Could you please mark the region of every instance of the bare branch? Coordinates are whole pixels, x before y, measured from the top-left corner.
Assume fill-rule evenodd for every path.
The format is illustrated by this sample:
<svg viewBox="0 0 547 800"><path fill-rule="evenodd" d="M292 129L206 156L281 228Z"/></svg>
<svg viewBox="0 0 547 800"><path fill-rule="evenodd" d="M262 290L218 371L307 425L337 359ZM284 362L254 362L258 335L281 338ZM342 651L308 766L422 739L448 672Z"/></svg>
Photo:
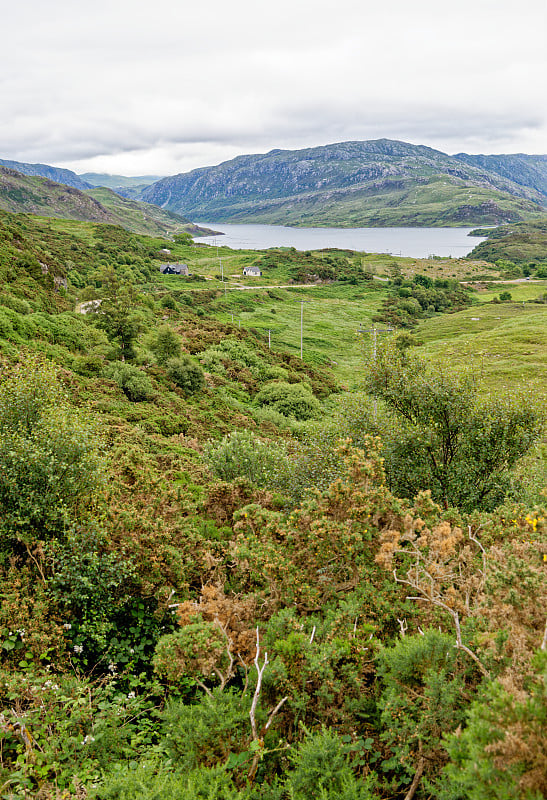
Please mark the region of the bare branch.
<svg viewBox="0 0 547 800"><path fill-rule="evenodd" d="M271 712L265 725L262 732L265 733L269 728L274 718L279 711L283 705L288 699L288 696L285 696L276 706Z"/></svg>

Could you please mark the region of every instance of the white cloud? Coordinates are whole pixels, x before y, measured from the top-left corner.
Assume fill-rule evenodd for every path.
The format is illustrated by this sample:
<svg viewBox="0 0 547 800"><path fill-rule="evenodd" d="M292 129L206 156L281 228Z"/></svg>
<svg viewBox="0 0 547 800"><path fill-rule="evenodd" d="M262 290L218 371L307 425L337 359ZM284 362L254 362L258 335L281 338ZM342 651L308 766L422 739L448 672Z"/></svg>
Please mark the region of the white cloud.
<svg viewBox="0 0 547 800"><path fill-rule="evenodd" d="M280 0L272 7L245 0L190 6L175 0L158 0L153 4L132 0L99 0L85 9L71 0L28 1L7 11L3 19L3 46L0 56L2 115L0 119L0 157L54 163L84 171L91 169L133 174L178 172L224 160L241 153L310 146L349 139L400 138L451 152L546 152L547 134L546 64L543 37L547 15L545 0L522 0L517 7L507 0L462 0L454 6L431 0L397 0L372 8L361 0L317 1L312 5L296 0Z"/></svg>

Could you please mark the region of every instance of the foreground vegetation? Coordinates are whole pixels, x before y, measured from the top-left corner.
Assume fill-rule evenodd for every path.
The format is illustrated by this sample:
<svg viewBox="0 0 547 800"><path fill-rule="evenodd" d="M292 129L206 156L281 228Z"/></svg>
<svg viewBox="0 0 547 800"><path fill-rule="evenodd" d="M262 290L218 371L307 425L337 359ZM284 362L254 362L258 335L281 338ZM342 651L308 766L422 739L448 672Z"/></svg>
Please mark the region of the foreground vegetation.
<svg viewBox="0 0 547 800"><path fill-rule="evenodd" d="M205 800L335 800L542 798L547 790L545 739L547 659L545 625L547 537L542 450L545 365L538 346L545 334L545 304L499 299L500 289L461 290L449 275L407 274L406 261L344 253L222 255L227 266L270 257L266 288L242 292L215 277L219 255L212 249L149 239L107 226L54 222L5 215L0 218L0 339L2 366L0 389L0 634L0 796L7 798L125 798ZM192 279L161 278L158 269L165 245L191 263ZM356 332L387 313L398 315L397 329L372 351L372 337ZM303 280L304 284L321 268L337 270L324 284L277 289L281 282ZM303 359L300 355L300 299L306 303ZM275 326L271 350L265 334ZM72 311L87 301L87 314Z"/></svg>

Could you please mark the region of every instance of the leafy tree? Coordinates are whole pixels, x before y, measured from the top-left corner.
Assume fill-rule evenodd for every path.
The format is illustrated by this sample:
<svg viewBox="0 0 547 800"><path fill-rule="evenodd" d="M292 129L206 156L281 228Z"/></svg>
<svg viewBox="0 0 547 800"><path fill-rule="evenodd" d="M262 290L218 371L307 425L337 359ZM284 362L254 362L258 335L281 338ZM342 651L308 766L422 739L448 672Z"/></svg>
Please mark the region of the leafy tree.
<svg viewBox="0 0 547 800"><path fill-rule="evenodd" d="M257 394L256 399L257 404L270 406L285 416L292 416L300 420L305 420L315 416L319 410L319 403L310 390L302 384L290 384L283 381L279 381L267 385Z"/></svg>
<svg viewBox="0 0 547 800"><path fill-rule="evenodd" d="M93 311L96 315L97 325L105 331L109 340L118 347L116 356L122 361L134 359L134 350L133 346L141 326L140 317L135 311L136 295L134 288L130 284L121 282L113 270L105 273L103 277L103 294L100 304L93 307Z"/></svg>
<svg viewBox="0 0 547 800"><path fill-rule="evenodd" d="M489 509L502 502L511 485L511 470L537 439L542 427L542 416L531 405L497 397L484 402L479 401L476 379L468 373L456 375L449 372L441 365L430 364L409 352L386 347L375 362L370 364L366 385L370 392L383 400L391 413L389 423L381 433L385 442L386 470L390 487L396 495L410 498L422 490L430 489L434 499L446 506L457 506L469 511L474 508Z"/></svg>
<svg viewBox="0 0 547 800"><path fill-rule="evenodd" d="M120 387L129 400L133 402L138 402L150 399L153 393L153 387L150 378L136 366L124 363L116 363L110 365L105 372L105 375L115 381Z"/></svg>
<svg viewBox="0 0 547 800"><path fill-rule="evenodd" d="M179 358L181 351L181 338L169 325L162 325L157 330L150 346L150 348L154 353L157 359L158 363L162 365L171 359Z"/></svg>

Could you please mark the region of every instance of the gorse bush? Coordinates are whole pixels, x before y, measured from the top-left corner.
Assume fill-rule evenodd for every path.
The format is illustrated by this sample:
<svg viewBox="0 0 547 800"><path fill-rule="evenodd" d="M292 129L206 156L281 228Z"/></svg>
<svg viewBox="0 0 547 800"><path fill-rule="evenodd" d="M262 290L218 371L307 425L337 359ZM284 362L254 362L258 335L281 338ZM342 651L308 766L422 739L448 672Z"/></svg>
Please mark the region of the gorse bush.
<svg viewBox="0 0 547 800"><path fill-rule="evenodd" d="M293 767L287 779L287 787L291 800L374 800L373 780L357 780L352 771L342 740L334 731L324 728L320 731L308 735L291 756Z"/></svg>
<svg viewBox="0 0 547 800"><path fill-rule="evenodd" d="M165 800L250 800L251 794L248 790L235 788L230 772L222 767L197 769L185 774L169 771L152 762L135 765L131 768L125 768L107 777L103 786L91 791L90 800Z"/></svg>
<svg viewBox="0 0 547 800"><path fill-rule="evenodd" d="M198 705L192 705L179 701L170 702L163 715L162 729L164 738L163 743L170 757L177 768L189 770L199 766L210 766L225 762L231 753L236 753L246 749L247 738L250 733L249 713L250 699L248 695L242 696L236 691L215 689L212 695L204 695Z"/></svg>

